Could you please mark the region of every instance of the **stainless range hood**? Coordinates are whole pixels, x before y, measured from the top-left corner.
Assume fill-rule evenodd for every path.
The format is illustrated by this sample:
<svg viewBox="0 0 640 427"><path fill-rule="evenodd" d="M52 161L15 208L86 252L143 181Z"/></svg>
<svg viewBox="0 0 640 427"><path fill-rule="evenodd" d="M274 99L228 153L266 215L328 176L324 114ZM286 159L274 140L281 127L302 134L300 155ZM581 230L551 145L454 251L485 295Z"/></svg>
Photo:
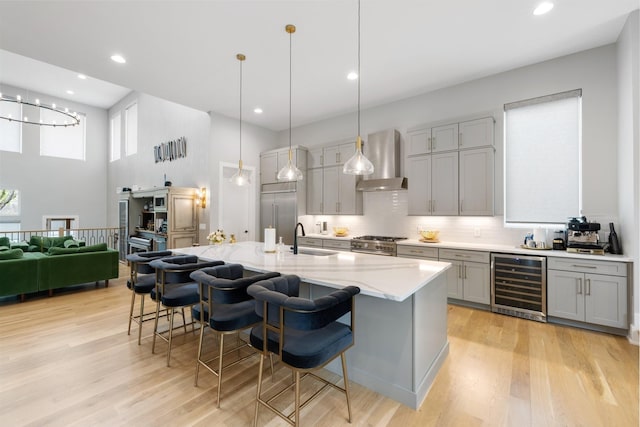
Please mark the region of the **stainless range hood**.
<svg viewBox="0 0 640 427"><path fill-rule="evenodd" d="M407 178L401 177L400 172L401 157L400 152L400 135L398 131L394 129L390 129L369 134L367 140L364 144L363 149L364 154L374 164L374 172L360 180L355 188L359 191L383 191L402 190L408 188Z"/></svg>

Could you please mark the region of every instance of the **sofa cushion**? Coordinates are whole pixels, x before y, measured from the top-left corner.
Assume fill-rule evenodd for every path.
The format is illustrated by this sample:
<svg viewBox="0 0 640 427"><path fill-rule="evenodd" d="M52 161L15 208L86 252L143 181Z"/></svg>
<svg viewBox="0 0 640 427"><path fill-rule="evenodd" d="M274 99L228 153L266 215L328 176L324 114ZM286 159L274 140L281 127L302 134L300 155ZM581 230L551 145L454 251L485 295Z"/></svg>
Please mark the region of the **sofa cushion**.
<svg viewBox="0 0 640 427"><path fill-rule="evenodd" d="M0 252L9 250L11 248L8 246L0 246Z"/></svg>
<svg viewBox="0 0 640 427"><path fill-rule="evenodd" d="M0 260L5 260L18 259L23 257L23 252L21 249L17 248L15 249L10 249L3 251L0 252Z"/></svg>
<svg viewBox="0 0 640 427"><path fill-rule="evenodd" d="M9 238L5 236L1 237L0 238L0 246L4 246L9 247L11 243Z"/></svg>
<svg viewBox="0 0 640 427"><path fill-rule="evenodd" d="M89 246L69 247L63 248L55 247L51 247L48 251L48 255L62 255L78 253L98 252L107 250L107 243L100 243L98 244Z"/></svg>
<svg viewBox="0 0 640 427"><path fill-rule="evenodd" d="M64 242L63 244L64 248L75 247L79 247L81 243L73 239L70 239L65 241Z"/></svg>
<svg viewBox="0 0 640 427"><path fill-rule="evenodd" d="M73 236L67 235L68 236L57 237L35 236L31 236L29 243L29 251L33 251L31 247L36 247L38 251L45 252L51 247L55 247L64 248L64 242L68 240L73 240Z"/></svg>

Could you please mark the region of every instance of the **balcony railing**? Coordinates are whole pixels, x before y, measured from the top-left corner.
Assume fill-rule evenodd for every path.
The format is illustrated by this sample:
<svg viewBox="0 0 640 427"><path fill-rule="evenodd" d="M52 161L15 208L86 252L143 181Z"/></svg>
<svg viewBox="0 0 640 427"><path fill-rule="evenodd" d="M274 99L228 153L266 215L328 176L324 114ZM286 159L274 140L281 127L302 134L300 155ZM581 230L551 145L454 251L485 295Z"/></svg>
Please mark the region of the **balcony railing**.
<svg viewBox="0 0 640 427"><path fill-rule="evenodd" d="M119 228L115 227L109 228L86 228L68 229L60 228L57 230L41 230L7 231L0 231L0 237L8 237L11 242L28 242L32 236L59 237L67 235L72 235L75 240L84 241L86 245L92 245L100 243L106 243L108 247L117 250L120 248L118 246L120 237Z"/></svg>

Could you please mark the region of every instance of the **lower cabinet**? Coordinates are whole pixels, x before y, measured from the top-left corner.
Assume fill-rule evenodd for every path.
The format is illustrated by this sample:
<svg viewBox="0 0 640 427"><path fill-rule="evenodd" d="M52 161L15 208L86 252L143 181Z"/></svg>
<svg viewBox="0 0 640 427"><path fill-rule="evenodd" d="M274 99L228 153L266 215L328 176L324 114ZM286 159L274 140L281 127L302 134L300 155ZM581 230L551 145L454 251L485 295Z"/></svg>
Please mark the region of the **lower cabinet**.
<svg viewBox="0 0 640 427"><path fill-rule="evenodd" d="M626 263L597 262L585 260L572 261L549 259L547 295L548 316L615 328L628 329L627 300L627 278Z"/></svg>
<svg viewBox="0 0 640 427"><path fill-rule="evenodd" d="M337 250L346 251L351 251L351 246L350 239L345 240L341 240L330 238L314 237L304 236L298 236L298 245L301 246L321 248Z"/></svg>
<svg viewBox="0 0 640 427"><path fill-rule="evenodd" d="M490 305L490 275L489 252L484 252L446 249L440 249L439 254L439 260L451 263L452 267L447 272L448 297L452 299L466 301L486 305Z"/></svg>

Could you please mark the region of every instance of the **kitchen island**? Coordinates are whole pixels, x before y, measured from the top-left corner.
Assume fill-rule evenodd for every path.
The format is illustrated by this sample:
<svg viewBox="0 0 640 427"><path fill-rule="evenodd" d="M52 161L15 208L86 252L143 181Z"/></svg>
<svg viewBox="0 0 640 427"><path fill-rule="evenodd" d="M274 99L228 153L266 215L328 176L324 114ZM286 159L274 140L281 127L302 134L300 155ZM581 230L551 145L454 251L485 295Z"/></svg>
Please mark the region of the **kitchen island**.
<svg viewBox="0 0 640 427"><path fill-rule="evenodd" d="M336 289L351 285L362 289L355 302L355 346L347 352L349 376L351 380L415 409L420 406L448 353L447 326L447 293L445 271L450 267L450 263L315 249L300 248L298 256L288 252L265 253L261 242L242 242L241 243L181 248L173 251L193 255L208 260L222 260L228 263L241 263L247 271L259 273L272 271L297 275L302 279L301 296L315 299ZM338 362L326 367L337 373L341 372Z"/></svg>

